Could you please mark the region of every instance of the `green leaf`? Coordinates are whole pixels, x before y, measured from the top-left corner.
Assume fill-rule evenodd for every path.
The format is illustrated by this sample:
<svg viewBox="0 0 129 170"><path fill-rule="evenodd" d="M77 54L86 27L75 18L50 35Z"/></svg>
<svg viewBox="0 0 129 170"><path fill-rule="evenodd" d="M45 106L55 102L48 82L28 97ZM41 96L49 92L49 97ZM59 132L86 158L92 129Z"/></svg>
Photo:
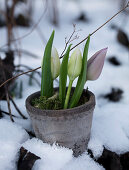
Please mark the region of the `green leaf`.
<svg viewBox="0 0 129 170"><path fill-rule="evenodd" d="M41 96L50 97L53 95L53 81L51 73L51 55L52 45L54 37L54 33L56 32L53 31L49 39L45 48L45 50L43 60L43 65L41 66L42 70L41 85Z"/></svg>
<svg viewBox="0 0 129 170"><path fill-rule="evenodd" d="M66 87L67 79L68 65L68 61L69 55L71 44L70 44L63 58L63 59L60 69L59 84L59 99L61 102L63 107L64 104L66 92Z"/></svg>
<svg viewBox="0 0 129 170"><path fill-rule="evenodd" d="M83 58L82 67L81 73L78 79L78 81L73 95L70 102L70 108L76 107L76 105L77 105L80 98L82 94L84 87L84 86L86 82L87 65L87 59L88 51L90 40L90 34L87 41L88 42L86 42L83 54Z"/></svg>

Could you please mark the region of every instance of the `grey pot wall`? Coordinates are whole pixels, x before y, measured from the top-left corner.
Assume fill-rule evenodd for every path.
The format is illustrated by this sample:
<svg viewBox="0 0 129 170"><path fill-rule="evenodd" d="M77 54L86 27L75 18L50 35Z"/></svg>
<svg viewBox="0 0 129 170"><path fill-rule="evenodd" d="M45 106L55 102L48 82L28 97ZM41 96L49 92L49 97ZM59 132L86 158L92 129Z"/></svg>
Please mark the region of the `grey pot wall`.
<svg viewBox="0 0 129 170"><path fill-rule="evenodd" d="M89 91L88 92L87 94L85 90L83 90L83 95L84 95L88 94L89 98L88 102L80 106L71 109L53 110L43 110L33 107L31 104L32 99L33 99L40 96L40 92L37 92L29 96L26 100L26 107L27 111L30 116L32 123L33 128L37 138L41 139L44 142L52 144L55 142L62 146L72 149L73 151L74 156L77 156L81 154L86 150L88 142L89 142L91 129L93 113L95 105L95 97L93 93Z"/></svg>

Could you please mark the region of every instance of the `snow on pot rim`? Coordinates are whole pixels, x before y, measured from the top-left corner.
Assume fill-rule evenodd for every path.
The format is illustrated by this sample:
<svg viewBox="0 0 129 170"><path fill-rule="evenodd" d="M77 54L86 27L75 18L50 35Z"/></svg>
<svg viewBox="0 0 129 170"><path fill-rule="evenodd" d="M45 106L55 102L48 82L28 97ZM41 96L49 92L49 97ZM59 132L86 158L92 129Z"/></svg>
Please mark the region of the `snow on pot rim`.
<svg viewBox="0 0 129 170"><path fill-rule="evenodd" d="M87 102L83 104L73 108L54 110L45 110L38 108L37 108L33 106L32 105L31 103L32 99L37 98L40 96L40 91L34 93L28 96L26 100L26 106L27 110L33 114L35 114L36 111L36 114L40 115L43 114L41 115L46 115L47 113L47 116L54 117L54 116L58 117L62 116L66 115L64 116L71 114L69 115L74 114L78 114L82 111L87 111L91 109L93 107L95 107L95 96L91 91L84 89L83 92L83 96L85 92L85 94L88 94L88 100ZM54 88L56 92L59 88ZM72 90L76 89L73 86Z"/></svg>

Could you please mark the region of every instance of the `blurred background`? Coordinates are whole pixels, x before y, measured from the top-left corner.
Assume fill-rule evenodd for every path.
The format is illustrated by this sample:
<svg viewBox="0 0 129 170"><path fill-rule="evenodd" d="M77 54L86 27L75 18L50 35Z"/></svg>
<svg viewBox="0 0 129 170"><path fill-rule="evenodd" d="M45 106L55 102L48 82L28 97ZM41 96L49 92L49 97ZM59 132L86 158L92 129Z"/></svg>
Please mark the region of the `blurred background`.
<svg viewBox="0 0 129 170"><path fill-rule="evenodd" d="M66 43L75 29L75 32L72 40L72 44L75 45L100 26L128 3L126 0L54 0L0 0L0 60L1 64L0 69L0 84L9 78L23 72L40 66L45 45L53 29L55 29L55 34L54 45L57 49L60 56L64 48ZM104 27L92 36L89 51L89 58L98 50L108 46L108 53L103 72L99 80L94 83L88 82L87 86L95 93L98 98L102 95L112 94L116 96L118 94L118 100L121 100L127 104L129 100L128 94L129 88L128 86L129 82L128 78L129 74L129 23L129 10L127 9L111 21ZM12 81L4 87L0 88L0 100L7 100L7 97L12 101L14 96L18 99L25 99L26 96L40 88L40 70L37 71L19 78L17 81ZM84 42L78 47L83 51ZM1 111L6 108L1 106ZM56 87L59 84L55 82ZM100 105L103 103L100 99ZM115 98L110 100L116 100ZM10 98L7 94L9 93Z"/></svg>

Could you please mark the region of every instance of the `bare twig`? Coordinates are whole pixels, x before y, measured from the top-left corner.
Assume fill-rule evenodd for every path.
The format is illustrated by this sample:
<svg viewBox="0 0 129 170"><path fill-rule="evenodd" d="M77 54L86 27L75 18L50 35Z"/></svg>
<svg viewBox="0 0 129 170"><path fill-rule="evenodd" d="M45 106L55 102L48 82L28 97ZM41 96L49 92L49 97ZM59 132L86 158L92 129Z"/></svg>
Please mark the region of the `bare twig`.
<svg viewBox="0 0 129 170"><path fill-rule="evenodd" d="M19 74L11 78L10 78L0 85L0 87L1 87L10 81L13 80L22 75L35 71L41 68L42 67L38 67L34 69L32 69L30 70Z"/></svg>
<svg viewBox="0 0 129 170"><path fill-rule="evenodd" d="M36 137L34 133L30 131L29 131L26 129L25 129L30 136L32 137Z"/></svg>
<svg viewBox="0 0 129 170"><path fill-rule="evenodd" d="M38 55L34 54L27 50L23 49L18 49L20 50L12 50L16 53L18 53L19 52L34 58L40 58Z"/></svg>
<svg viewBox="0 0 129 170"><path fill-rule="evenodd" d="M17 67L21 67L25 68L29 70L33 69L32 68L28 66L23 64L20 64L15 66L17 69ZM40 76L41 78L41 73L39 71L34 71Z"/></svg>
<svg viewBox="0 0 129 170"><path fill-rule="evenodd" d="M91 37L93 34L94 34L104 26L108 23L119 14L127 8L129 7L129 0L127 4L123 9L122 9L114 15L108 20L94 31L90 34ZM88 34L88 36L81 41L73 47L70 49L73 50L75 48L87 39L89 35Z"/></svg>
<svg viewBox="0 0 129 170"><path fill-rule="evenodd" d="M60 58L62 58L64 54L64 52L65 52L67 47L69 43L78 38L79 38L77 34L75 37L73 37L75 33L81 30L76 31L78 30L76 30L76 26L77 25L73 24L73 31L68 40L67 41L67 37L65 37L65 47L62 53L61 54ZM72 38L73 38L73 39L72 40Z"/></svg>
<svg viewBox="0 0 129 170"><path fill-rule="evenodd" d="M30 77L32 76L28 74L24 74L27 76L33 79L34 81L35 79L35 81L39 87L41 86L39 81L34 77ZM24 73L24 71L22 70L15 70L15 72L18 72L21 73L19 72Z"/></svg>
<svg viewBox="0 0 129 170"><path fill-rule="evenodd" d="M56 26L58 26L59 22L59 17L57 4L57 0L51 0L49 4L50 20L51 18L52 23Z"/></svg>
<svg viewBox="0 0 129 170"><path fill-rule="evenodd" d="M5 114L10 116L11 115L7 112L0 109L1 112ZM18 119L18 117L12 114L13 117L17 117Z"/></svg>
<svg viewBox="0 0 129 170"><path fill-rule="evenodd" d="M35 80L35 81L39 87L41 86L40 82L34 77L31 77L31 75L27 74L26 75L34 80Z"/></svg>
<svg viewBox="0 0 129 170"><path fill-rule="evenodd" d="M13 51L15 53L19 53L19 52L29 56L37 59L37 58L41 58L39 56L35 54L30 52L30 51L23 49L18 49L20 50L15 49L10 51ZM0 52L5 53L6 51L7 50L1 49L0 48Z"/></svg>
<svg viewBox="0 0 129 170"><path fill-rule="evenodd" d="M7 103L8 104L8 108L10 116L11 121L14 122L13 118L12 117L11 109L9 97L8 90L5 86L6 97Z"/></svg>
<svg viewBox="0 0 129 170"><path fill-rule="evenodd" d="M46 3L45 8L39 19L35 25L33 25L32 29L27 33L22 36L15 39L11 39L11 42L17 41L25 38L29 36L35 29L39 24L43 17L46 12L47 8L47 0L45 0L45 5ZM8 43L0 47L0 49L8 45Z"/></svg>
<svg viewBox="0 0 129 170"><path fill-rule="evenodd" d="M10 9L8 5L8 0L6 0L5 3L6 12L5 13L6 18L7 30L7 39L8 43L7 44L10 51L11 40L12 36L12 26L10 22Z"/></svg>
<svg viewBox="0 0 129 170"><path fill-rule="evenodd" d="M36 54L30 52L30 51L22 49L18 49L20 50L13 50L14 53L18 53L19 52L23 54L27 55L36 59L39 58L41 58Z"/></svg>
<svg viewBox="0 0 129 170"><path fill-rule="evenodd" d="M44 35L39 26L39 24L36 28L37 34L38 32L39 37L44 44L46 45L47 41Z"/></svg>
<svg viewBox="0 0 129 170"><path fill-rule="evenodd" d="M7 101L8 109L11 121L14 122L11 111L10 102L9 97L8 88L6 84L5 84L4 88L5 88L6 99ZM6 77L5 72L3 66L3 64L1 58L0 59L0 64L1 66L4 79L6 80Z"/></svg>
<svg viewBox="0 0 129 170"><path fill-rule="evenodd" d="M23 115L14 101L11 95L9 95L9 97L12 103L19 114L23 119L27 119L27 117Z"/></svg>
<svg viewBox="0 0 129 170"><path fill-rule="evenodd" d="M108 23L119 14L127 8L129 7L129 1L126 6L118 12L103 24L89 35L92 36L94 34L104 26ZM10 81L17 78L18 77L22 75L26 74L30 72L32 72L41 68L41 67L41 66L34 69L32 69L28 71L17 75L7 80L0 85L0 87L1 87ZM70 49L72 50L85 41L88 37L88 35L86 38L81 41L72 48Z"/></svg>
<svg viewBox="0 0 129 170"><path fill-rule="evenodd" d="M79 39L79 37L77 33L73 38L74 39L72 39L68 42L70 43L75 40Z"/></svg>

